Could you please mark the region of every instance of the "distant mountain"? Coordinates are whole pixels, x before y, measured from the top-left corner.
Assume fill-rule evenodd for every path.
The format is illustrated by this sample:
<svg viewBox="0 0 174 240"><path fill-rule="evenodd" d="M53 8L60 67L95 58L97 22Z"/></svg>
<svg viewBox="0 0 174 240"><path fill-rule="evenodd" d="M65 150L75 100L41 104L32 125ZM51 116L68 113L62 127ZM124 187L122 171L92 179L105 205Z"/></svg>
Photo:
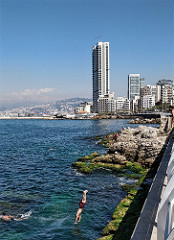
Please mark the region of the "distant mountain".
<svg viewBox="0 0 174 240"><path fill-rule="evenodd" d="M61 114L64 113L70 113L74 112L74 110L80 103L85 102L89 102L93 100L86 98L71 98L69 99L62 100L56 101L56 104L55 102L54 106Z"/></svg>
<svg viewBox="0 0 174 240"><path fill-rule="evenodd" d="M13 116L32 116L49 115L60 114L60 115L64 114L68 114L73 113L75 108L81 103L84 102L88 102L92 101L91 99L87 98L71 98L69 99L61 100L57 101L54 103L43 104L25 107L16 108L12 109L6 109L0 110L0 115L1 117L6 116L12 117Z"/></svg>

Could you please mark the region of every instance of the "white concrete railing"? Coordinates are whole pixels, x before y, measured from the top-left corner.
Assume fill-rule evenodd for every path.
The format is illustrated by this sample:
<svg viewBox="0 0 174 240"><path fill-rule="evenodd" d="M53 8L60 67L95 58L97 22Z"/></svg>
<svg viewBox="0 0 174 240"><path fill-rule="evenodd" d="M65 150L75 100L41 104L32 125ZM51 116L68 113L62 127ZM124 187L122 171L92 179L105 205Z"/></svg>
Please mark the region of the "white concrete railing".
<svg viewBox="0 0 174 240"><path fill-rule="evenodd" d="M171 155L168 165L167 170L167 184L163 193L161 201L159 205L158 213L157 226L157 240L174 240L174 143L173 145Z"/></svg>

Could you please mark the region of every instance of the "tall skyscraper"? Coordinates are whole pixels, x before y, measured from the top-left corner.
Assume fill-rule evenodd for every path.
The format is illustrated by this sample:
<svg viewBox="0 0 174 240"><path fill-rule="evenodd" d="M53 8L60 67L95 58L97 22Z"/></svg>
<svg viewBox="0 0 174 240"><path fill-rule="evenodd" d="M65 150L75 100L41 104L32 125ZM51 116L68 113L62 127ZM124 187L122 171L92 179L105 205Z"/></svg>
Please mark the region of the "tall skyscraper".
<svg viewBox="0 0 174 240"><path fill-rule="evenodd" d="M144 79L141 79L140 81L140 74L129 74L128 77L128 99L130 100L134 100L135 96L140 96L140 89L142 86L143 84L144 86Z"/></svg>
<svg viewBox="0 0 174 240"><path fill-rule="evenodd" d="M100 96L104 97L105 95L109 95L110 91L110 70L109 51L109 42L98 42L93 48L92 54L93 78L93 110L94 112L98 112L98 101Z"/></svg>

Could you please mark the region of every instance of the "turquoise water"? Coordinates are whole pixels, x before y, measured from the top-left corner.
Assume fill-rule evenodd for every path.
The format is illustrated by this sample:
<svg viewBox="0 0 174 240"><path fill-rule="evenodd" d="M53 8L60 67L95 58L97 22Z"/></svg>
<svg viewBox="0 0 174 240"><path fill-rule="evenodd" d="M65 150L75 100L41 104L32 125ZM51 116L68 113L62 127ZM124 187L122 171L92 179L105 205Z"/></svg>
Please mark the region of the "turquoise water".
<svg viewBox="0 0 174 240"><path fill-rule="evenodd" d="M111 218L115 208L120 201L126 194L121 188L121 184L129 182L131 180L119 177L109 171L99 170L90 175L85 175L79 173L71 167L73 161L80 157L91 153L97 151L104 154L106 150L94 140L94 136L107 134L111 132L120 130L122 126L128 127L127 120L59 120L55 121L37 120L0 120L0 138L1 136L0 149L1 153L0 158L0 212L5 211L11 215L17 215L32 211L31 215L27 220L6 222L0 221L0 226L1 230L0 235L0 240L41 240L45 239L54 240L94 240L101 236L100 234L103 228ZM75 216L84 189L90 190L87 196L87 201L82 214L82 219L80 224L74 225Z"/></svg>

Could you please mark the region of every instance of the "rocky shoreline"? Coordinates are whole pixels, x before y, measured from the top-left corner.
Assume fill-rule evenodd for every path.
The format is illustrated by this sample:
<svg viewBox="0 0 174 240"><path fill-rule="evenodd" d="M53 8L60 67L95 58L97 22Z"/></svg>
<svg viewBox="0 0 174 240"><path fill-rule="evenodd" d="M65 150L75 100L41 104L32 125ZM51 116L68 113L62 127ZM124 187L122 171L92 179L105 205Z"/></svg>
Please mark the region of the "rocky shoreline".
<svg viewBox="0 0 174 240"><path fill-rule="evenodd" d="M94 170L101 167L111 168L113 164L113 170L119 169L126 168L129 163L130 163L147 168L151 167L154 161L157 160L157 155L159 159L161 150L165 143L167 136L161 129L150 127L143 126L139 126L139 127L135 129L131 128L126 128L122 129L118 135L117 139L115 142L114 137L110 137L114 134L108 134L103 141L105 146L109 148L108 152L104 155L99 155L98 153L94 153L88 156L82 157L77 160L78 161L73 163L73 167L78 169L84 173L90 173ZM110 138L109 141L105 139Z"/></svg>
<svg viewBox="0 0 174 240"><path fill-rule="evenodd" d="M114 213L111 221L104 229L102 233L103 237L98 240L123 240L130 239L132 232L134 228L140 212L147 195L152 182L155 175L164 151L169 133L160 128L149 127L140 125L138 128L124 128L118 133L116 139L114 133L108 135L99 142L108 147L108 152L104 155L100 155L96 153L80 158L75 162L73 163L73 167L84 173L91 173L95 170L100 168L109 169L113 171L119 172L120 176L137 179L137 183L134 185L123 185L122 188L127 192L127 196L123 199L117 207ZM133 211L130 206L134 206ZM127 229L123 231L126 225ZM125 220L128 215L128 218L125 222ZM124 231L125 234L121 233Z"/></svg>
<svg viewBox="0 0 174 240"><path fill-rule="evenodd" d="M142 119L136 118L137 119L133 119L129 121L129 124L160 124L161 122L161 118L155 118L157 119L154 118L150 119L144 118L146 119Z"/></svg>

